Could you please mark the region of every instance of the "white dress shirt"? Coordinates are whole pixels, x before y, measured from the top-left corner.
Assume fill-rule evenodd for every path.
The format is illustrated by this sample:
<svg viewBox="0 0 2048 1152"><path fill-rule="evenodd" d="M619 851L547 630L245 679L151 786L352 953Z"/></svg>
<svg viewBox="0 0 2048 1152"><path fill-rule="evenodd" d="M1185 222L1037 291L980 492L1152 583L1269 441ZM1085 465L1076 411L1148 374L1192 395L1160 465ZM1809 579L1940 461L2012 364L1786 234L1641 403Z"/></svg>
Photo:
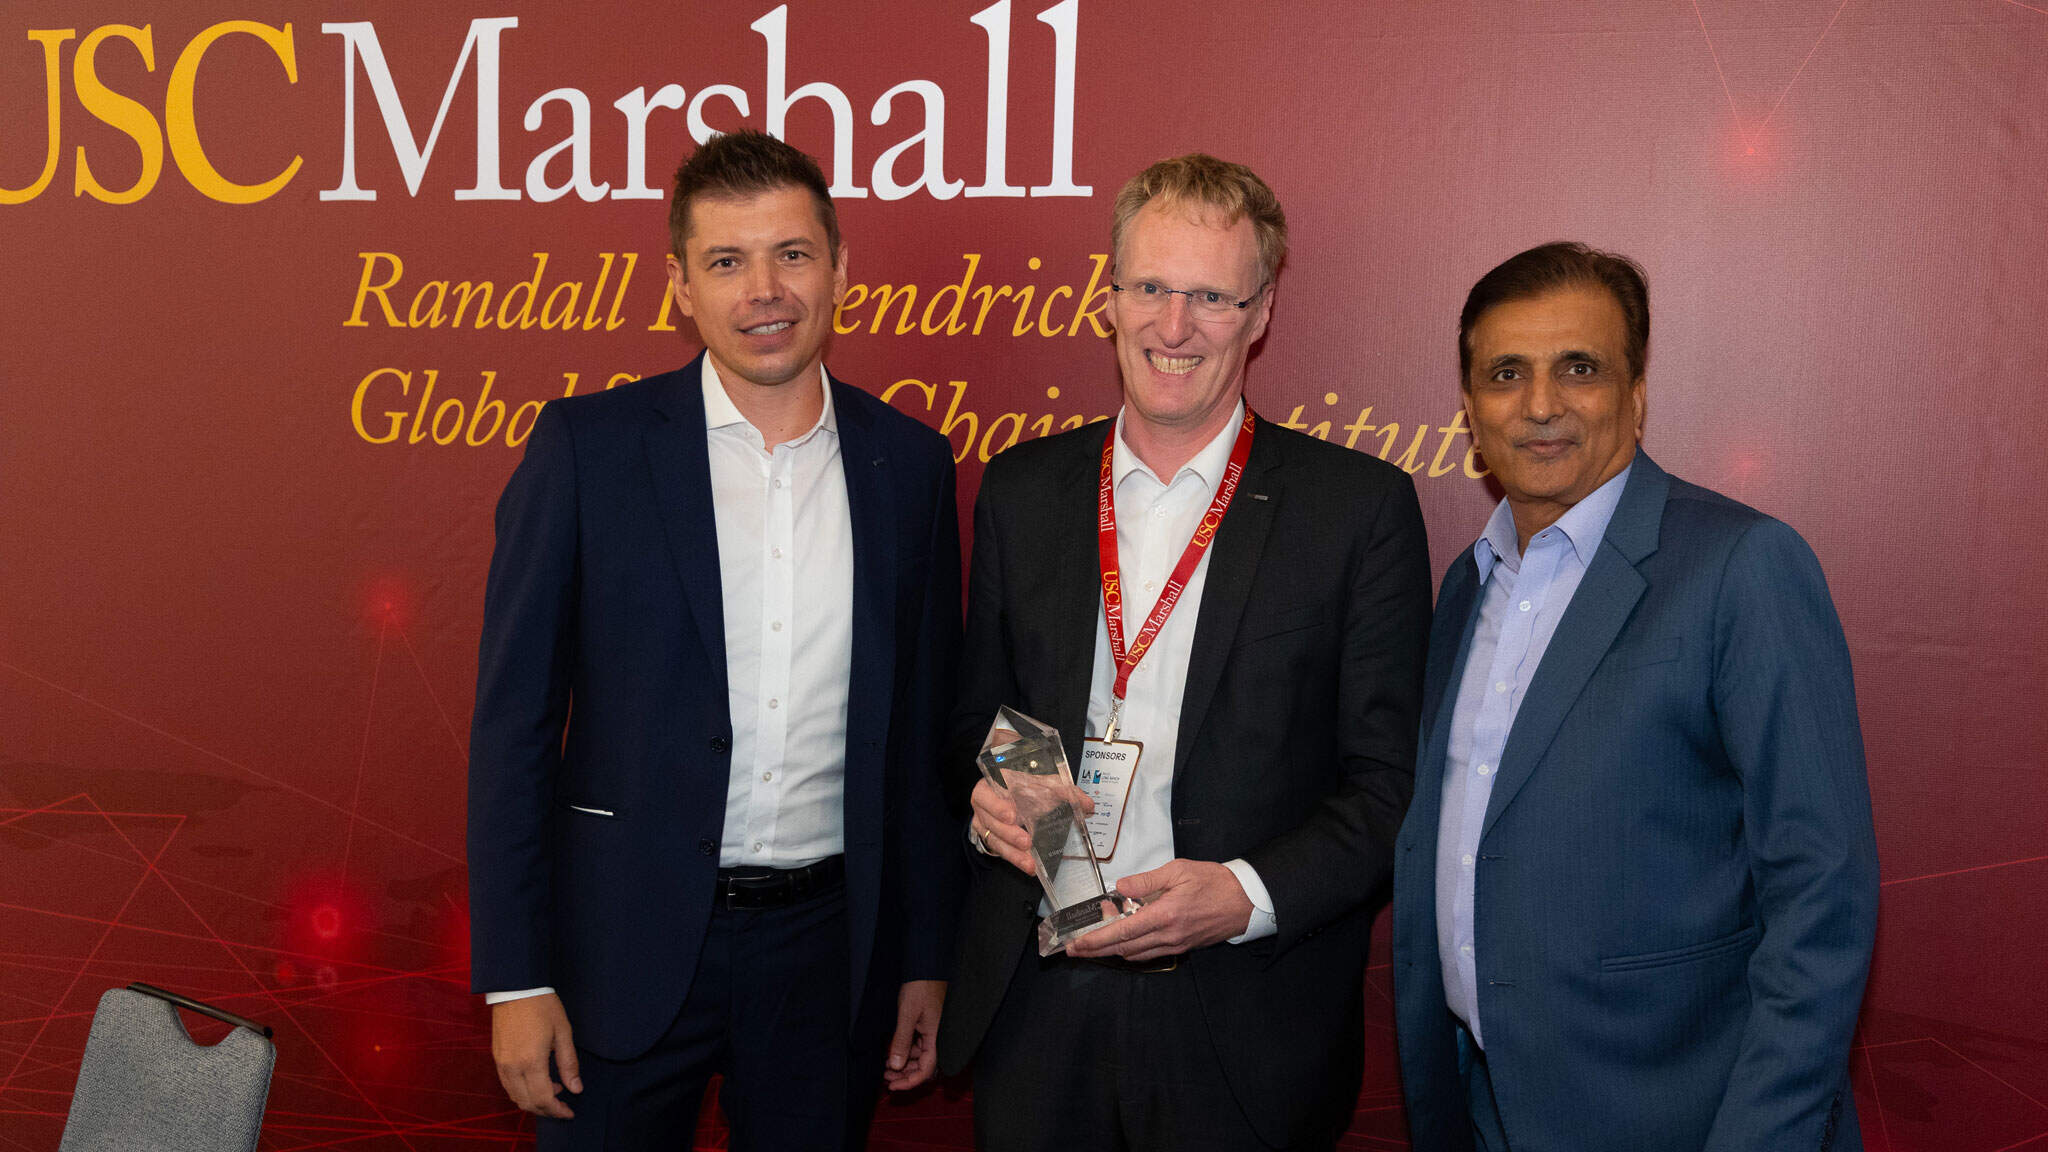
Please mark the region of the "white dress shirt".
<svg viewBox="0 0 2048 1152"><path fill-rule="evenodd" d="M1164 865L1176 857L1171 802L1179 724L1191 652L1212 549L1205 550L1174 609L1129 680L1116 738L1143 743L1143 750L1113 855L1101 862L1104 883ZM1134 641L1213 499L1243 422L1241 400L1225 428L1167 482L1156 476L1124 442L1124 415L1118 414L1112 464L1119 567L1123 577L1123 618L1126 643ZM1110 715L1116 668L1110 650L1106 616L1098 610L1086 735L1100 738ZM1278 929L1270 895L1251 865L1239 858L1226 863L1254 905L1247 931L1231 940L1234 944L1273 934Z"/></svg>
<svg viewBox="0 0 2048 1152"><path fill-rule="evenodd" d="M818 421L803 435L768 451L761 433L734 406L707 354L701 375L722 595L732 746L720 866L799 867L842 852L845 736L851 661L853 542L845 478L828 378L819 370L824 401ZM485 994L488 1005L554 991L545 987Z"/></svg>
<svg viewBox="0 0 2048 1152"><path fill-rule="evenodd" d="M1437 944L1447 1005L1484 1049L1484 1038L1478 1008L1478 958L1475 951L1476 870L1481 859L1481 834L1497 768L1519 710L1557 628L1605 534L1631 469L1627 467L1532 537L1526 552L1520 550L1510 504L1505 499L1497 506L1472 553L1482 589L1478 616L1455 700L1446 751L1436 864Z"/></svg>
<svg viewBox="0 0 2048 1152"><path fill-rule="evenodd" d="M844 471L829 387L820 376L825 398L818 421L805 434L767 452L760 432L733 406L707 355L703 362L703 385L722 592L730 716L734 726L720 866L800 867L843 851L844 753L852 645L853 540Z"/></svg>

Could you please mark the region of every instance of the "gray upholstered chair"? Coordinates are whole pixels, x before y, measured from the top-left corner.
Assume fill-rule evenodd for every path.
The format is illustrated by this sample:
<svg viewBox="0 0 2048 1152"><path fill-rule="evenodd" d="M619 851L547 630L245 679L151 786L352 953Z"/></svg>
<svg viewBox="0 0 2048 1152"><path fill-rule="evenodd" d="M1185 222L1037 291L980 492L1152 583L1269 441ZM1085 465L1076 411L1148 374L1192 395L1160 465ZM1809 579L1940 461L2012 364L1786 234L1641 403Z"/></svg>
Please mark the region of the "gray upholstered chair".
<svg viewBox="0 0 2048 1152"><path fill-rule="evenodd" d="M144 983L105 992L95 1014L59 1152L254 1152L276 1055L267 1027ZM180 1006L236 1025L223 1040L208 1047L194 1043L177 1014Z"/></svg>

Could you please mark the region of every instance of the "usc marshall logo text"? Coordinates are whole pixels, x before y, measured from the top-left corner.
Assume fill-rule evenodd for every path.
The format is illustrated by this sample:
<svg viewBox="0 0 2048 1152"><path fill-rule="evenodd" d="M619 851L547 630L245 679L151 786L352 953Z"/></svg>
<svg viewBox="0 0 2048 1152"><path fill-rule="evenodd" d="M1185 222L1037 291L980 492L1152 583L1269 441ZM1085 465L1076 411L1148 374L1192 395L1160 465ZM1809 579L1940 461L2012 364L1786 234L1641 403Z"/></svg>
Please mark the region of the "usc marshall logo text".
<svg viewBox="0 0 2048 1152"><path fill-rule="evenodd" d="M1012 0L999 0L968 18L986 37L984 87L971 95L986 102L981 180L973 186L950 173L945 153L947 93L935 81L909 78L881 92L867 110L866 125L897 128L897 139L874 157L863 185L854 160L859 117L846 89L822 78L792 84L789 65L790 17L785 3L748 25L764 43L766 80L758 94L731 83L705 83L692 95L680 84L640 85L610 101L624 127L621 154L598 155L591 94L571 84L554 87L527 104L518 123L528 135L567 121L565 134L529 153L523 181L506 182L501 87L504 40L521 27L519 17L472 18L429 121L418 92L409 107L392 74L375 21L322 22L343 77L341 106L326 126L301 125L330 140L338 120L338 180L318 193L320 201L375 201L381 190L363 183L356 164L358 141L375 148L374 129L359 130L357 82L360 75L411 198L419 196L435 154L466 149L442 139L449 112L468 76L475 103L470 185L452 190L454 200L661 200L666 190L648 182L647 129L654 116L679 117L696 143L746 123L758 105L765 132L781 137L791 108L813 100L830 112L831 196L898 200L922 191L932 197L1089 197L1094 188L1075 183L1073 167L1080 0L1061 0L1035 15L1054 37L1049 146L1041 185L1011 183L1009 117ZM7 186L28 170L0 152L0 205L31 202L53 185L64 157L62 115L68 96L92 116L127 135L141 158L138 174L123 188L108 187L82 145L76 148L72 193L114 204L135 203L158 187L166 155L192 188L213 201L248 205L275 196L299 174L305 157L294 153L265 179L249 184L225 177L202 142L193 99L202 64L223 39L252 38L269 52L230 51L210 69L232 68L239 100L266 105L299 81L299 44L292 26L231 19L205 28L177 51L160 104L139 92L118 92L101 78L101 54L118 51L155 74L160 46L153 25L106 24L80 35L79 28L27 29L26 38L40 50L45 126L41 169L26 184ZM231 168L241 170L271 162L262 144L216 139L217 148L239 148ZM0 140L34 140L33 123L0 125ZM10 51L0 46L8 77L31 74ZM289 125L270 152L300 147ZM79 41L65 69L65 47ZM393 40L419 38L402 28ZM1021 135L1041 139L1036 124Z"/></svg>

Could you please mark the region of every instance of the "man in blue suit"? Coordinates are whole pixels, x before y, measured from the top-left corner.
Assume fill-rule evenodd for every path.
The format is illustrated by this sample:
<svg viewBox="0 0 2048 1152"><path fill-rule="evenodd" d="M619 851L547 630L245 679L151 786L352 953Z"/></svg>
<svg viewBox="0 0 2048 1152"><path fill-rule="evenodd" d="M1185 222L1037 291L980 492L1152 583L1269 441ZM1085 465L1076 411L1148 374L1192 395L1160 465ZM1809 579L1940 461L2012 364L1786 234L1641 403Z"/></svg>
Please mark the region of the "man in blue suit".
<svg viewBox="0 0 2048 1152"><path fill-rule="evenodd" d="M1459 328L1463 400L1476 443L1506 493L1478 541L1451 564L1438 599L1427 666L1417 787L1395 851L1394 964L1401 1067L1416 1148L1528 1152L1861 1149L1846 1064L1875 934L1878 870L1847 645L1814 554L1787 525L1666 473L1640 450L1649 326L1646 282L1633 262L1575 244L1550 244L1517 255L1485 275L1470 292Z"/></svg>
<svg viewBox="0 0 2048 1152"><path fill-rule="evenodd" d="M862 1144L877 1082L906 1089L930 1076L961 868L934 767L959 642L959 561L953 461L943 437L824 372L822 352L846 284L846 256L824 178L810 158L759 132L710 140L676 174L668 267L676 305L695 321L707 351L685 369L544 407L497 510L472 738L469 809L474 988L492 1002L494 1056L509 1096L539 1120L541 1149L679 1148L688 1139L708 1078L719 1073L734 1149L840 1149Z"/></svg>

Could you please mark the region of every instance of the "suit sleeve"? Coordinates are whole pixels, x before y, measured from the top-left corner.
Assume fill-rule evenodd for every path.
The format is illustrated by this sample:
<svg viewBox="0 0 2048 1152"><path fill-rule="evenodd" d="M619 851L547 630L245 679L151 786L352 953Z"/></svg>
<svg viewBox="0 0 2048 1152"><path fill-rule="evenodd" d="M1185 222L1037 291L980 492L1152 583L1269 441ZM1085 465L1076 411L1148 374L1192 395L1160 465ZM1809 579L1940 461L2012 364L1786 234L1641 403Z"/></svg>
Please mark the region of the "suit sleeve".
<svg viewBox="0 0 2048 1152"><path fill-rule="evenodd" d="M523 457L496 507L496 542L488 575L469 766L467 844L470 873L473 991L482 992L533 988L554 983L552 968L550 828L552 795L570 703L569 668L577 591L577 505L574 451L569 428L555 404L540 411Z"/></svg>
<svg viewBox="0 0 2048 1152"><path fill-rule="evenodd" d="M960 645L960 550L955 471L948 446L937 447L928 539L930 545L910 703L913 736L906 744L908 797L897 827L901 857L906 860L905 919L909 933L904 980L948 978L954 954L954 934L964 881L943 780L945 738L955 688Z"/></svg>
<svg viewBox="0 0 2048 1152"><path fill-rule="evenodd" d="M1846 1108L1847 1060L1875 936L1878 890L1876 851L1849 652L1818 562L1795 532L1777 521L1760 521L1737 543L1722 579L1715 610L1715 662L1712 700L1726 754L1743 781L1744 835L1762 934L1748 965L1750 1012L1738 1056L1706 1147L1711 1150L1824 1147Z"/></svg>
<svg viewBox="0 0 2048 1152"><path fill-rule="evenodd" d="M993 867L996 861L971 849L963 832L970 817L969 796L981 777L975 761L998 707L1019 701L1003 618L1004 592L1001 531L998 527L993 490L1002 484L1001 458L985 474L975 504L965 632L957 701L952 713L942 765L953 841L974 867Z"/></svg>
<svg viewBox="0 0 2048 1152"><path fill-rule="evenodd" d="M1412 792L1422 678L1430 619L1429 559L1425 531L1412 480L1404 475L1388 488L1361 534L1360 548L1341 621L1339 678L1334 719L1340 783L1305 824L1247 856L1271 894L1278 923L1276 948L1283 951L1383 890L1391 881L1393 844Z"/></svg>

